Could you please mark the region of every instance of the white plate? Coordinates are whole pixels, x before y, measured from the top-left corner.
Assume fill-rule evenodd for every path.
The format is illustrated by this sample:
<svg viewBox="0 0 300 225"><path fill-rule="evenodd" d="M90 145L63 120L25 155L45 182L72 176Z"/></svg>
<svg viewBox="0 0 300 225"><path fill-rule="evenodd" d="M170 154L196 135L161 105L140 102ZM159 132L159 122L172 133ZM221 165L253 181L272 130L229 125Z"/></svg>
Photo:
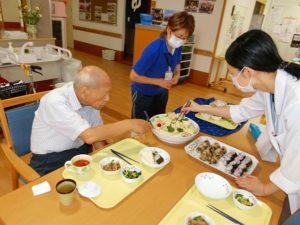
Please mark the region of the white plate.
<svg viewBox="0 0 300 225"><path fill-rule="evenodd" d="M102 191L100 186L94 182L90 181L89 181L81 184L78 188L79 194L85 197L90 198L96 197L100 195Z"/></svg>
<svg viewBox="0 0 300 225"><path fill-rule="evenodd" d="M148 166L154 168L161 168L168 164L170 161L170 155L164 150L160 148L156 147L145 147L147 148L143 148L139 153L139 156L142 162L143 163ZM152 151L157 151L158 153L164 160L161 164L152 163L145 159L142 153L145 151L149 151L154 152Z"/></svg>
<svg viewBox="0 0 300 225"><path fill-rule="evenodd" d="M226 173L225 167L223 163L223 157L221 157L219 161L215 164L210 164L206 161L201 160L200 157L200 153L196 150L197 148L203 141L207 140L212 144L216 142L223 146L228 150L226 151L236 151L234 152L239 153L241 152L250 157L252 161L252 165L248 167L247 173L251 174L254 170L258 164L258 160L252 155L242 151L224 143L210 137L206 136L200 136L192 142L185 146L185 150L187 154L196 159L227 174L233 177L235 177L234 175L227 172Z"/></svg>
<svg viewBox="0 0 300 225"><path fill-rule="evenodd" d="M193 212L189 214L188 214L185 219L185 225L189 225L189 223L188 223L190 218L194 218L198 216L199 216L203 217L206 222L210 225L215 225L215 223L210 217L203 213L199 212Z"/></svg>
<svg viewBox="0 0 300 225"><path fill-rule="evenodd" d="M216 174L208 172L204 172L206 173L201 173L197 175L195 179L195 183L197 188L201 193L207 197L214 199L224 199L228 197L231 193L232 192L232 188L228 181L224 178Z"/></svg>

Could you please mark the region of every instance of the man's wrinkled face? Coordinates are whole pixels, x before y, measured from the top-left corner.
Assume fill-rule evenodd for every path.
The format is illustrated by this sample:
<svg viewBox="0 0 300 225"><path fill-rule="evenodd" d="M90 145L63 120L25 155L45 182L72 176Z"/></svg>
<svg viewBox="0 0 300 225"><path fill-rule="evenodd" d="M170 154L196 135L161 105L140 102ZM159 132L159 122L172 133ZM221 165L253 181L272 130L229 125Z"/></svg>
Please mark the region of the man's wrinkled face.
<svg viewBox="0 0 300 225"><path fill-rule="evenodd" d="M109 100L110 97L109 96L111 88L111 83L108 81L107 81L97 87L89 89L88 92L87 98L86 99L87 105L88 105L98 110L99 110L105 106Z"/></svg>

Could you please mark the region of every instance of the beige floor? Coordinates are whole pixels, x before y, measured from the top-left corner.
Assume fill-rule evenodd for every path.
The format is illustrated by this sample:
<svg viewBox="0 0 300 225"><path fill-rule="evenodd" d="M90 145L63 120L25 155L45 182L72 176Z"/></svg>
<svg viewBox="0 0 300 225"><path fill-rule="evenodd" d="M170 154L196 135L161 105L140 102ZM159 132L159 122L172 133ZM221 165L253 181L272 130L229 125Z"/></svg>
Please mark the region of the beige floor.
<svg viewBox="0 0 300 225"><path fill-rule="evenodd" d="M104 69L108 73L112 80L113 87L111 92L110 101L106 107L102 112L102 116L105 122L108 123L128 118L130 117L131 103L129 73L131 69L130 66L112 61L103 60L102 58L87 54L82 52L74 51L74 57L82 60L83 65L96 65ZM241 97L238 92L234 89L230 83L231 82L224 82L228 89L228 93L224 93L218 88L207 88L185 82L174 87L170 92L170 98L167 107L167 111L171 111L183 104L188 100L198 97L207 98L212 97L232 103L238 103ZM5 194L11 191L10 178L10 167L8 163L5 159L2 152L0 150L0 196Z"/></svg>

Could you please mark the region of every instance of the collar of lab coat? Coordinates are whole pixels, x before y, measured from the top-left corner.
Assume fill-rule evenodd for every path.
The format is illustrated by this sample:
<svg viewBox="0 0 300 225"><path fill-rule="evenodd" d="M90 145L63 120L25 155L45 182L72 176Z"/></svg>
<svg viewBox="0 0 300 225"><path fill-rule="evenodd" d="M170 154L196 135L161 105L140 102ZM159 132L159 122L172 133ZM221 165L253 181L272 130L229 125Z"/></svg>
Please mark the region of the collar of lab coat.
<svg viewBox="0 0 300 225"><path fill-rule="evenodd" d="M274 93L275 99L274 101L276 114L277 116L280 115L283 109L284 102L286 89L286 85L288 77L288 75L286 71L282 70L277 70L277 72L275 80L275 88Z"/></svg>

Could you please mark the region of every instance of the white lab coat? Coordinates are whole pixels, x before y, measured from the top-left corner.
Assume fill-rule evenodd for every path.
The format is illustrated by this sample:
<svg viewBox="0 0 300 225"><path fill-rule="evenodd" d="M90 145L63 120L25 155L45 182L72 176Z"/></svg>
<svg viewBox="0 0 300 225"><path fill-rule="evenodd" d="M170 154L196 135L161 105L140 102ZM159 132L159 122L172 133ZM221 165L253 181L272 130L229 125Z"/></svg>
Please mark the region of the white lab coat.
<svg viewBox="0 0 300 225"><path fill-rule="evenodd" d="M230 107L230 112L233 122L240 122L265 114L267 122L267 130L270 141L273 147L274 154L278 154L280 157L280 167L273 172L270 176L270 180L283 191L288 194L291 211L293 213L300 208L300 174L299 170L300 166L300 80L298 81L292 76L283 70L278 70L275 82L274 100L276 114L275 119L275 123L272 119L272 111L270 93L258 91L251 97L243 99L239 105L233 106Z"/></svg>

